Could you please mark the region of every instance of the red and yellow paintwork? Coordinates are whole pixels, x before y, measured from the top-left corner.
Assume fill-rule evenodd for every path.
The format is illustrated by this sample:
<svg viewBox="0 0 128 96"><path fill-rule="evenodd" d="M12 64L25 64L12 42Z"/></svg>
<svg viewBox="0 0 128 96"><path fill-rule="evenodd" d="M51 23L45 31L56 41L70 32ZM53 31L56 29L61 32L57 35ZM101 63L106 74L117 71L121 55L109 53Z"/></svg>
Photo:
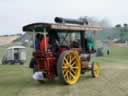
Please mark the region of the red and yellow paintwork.
<svg viewBox="0 0 128 96"><path fill-rule="evenodd" d="M58 57L55 57L51 51L52 50L47 49L49 50L47 52L39 51L34 52L33 55L35 58L37 63L38 69L38 71L43 71L45 73L47 81L48 80L53 80L56 73L56 69ZM82 69L84 70L89 69L88 62L86 60L82 61L81 59L81 69ZM59 54L60 54L68 49L66 48L59 48L59 52L58 50ZM71 49L77 51L78 54L80 54L80 48L73 48ZM66 66L65 64L64 66Z"/></svg>

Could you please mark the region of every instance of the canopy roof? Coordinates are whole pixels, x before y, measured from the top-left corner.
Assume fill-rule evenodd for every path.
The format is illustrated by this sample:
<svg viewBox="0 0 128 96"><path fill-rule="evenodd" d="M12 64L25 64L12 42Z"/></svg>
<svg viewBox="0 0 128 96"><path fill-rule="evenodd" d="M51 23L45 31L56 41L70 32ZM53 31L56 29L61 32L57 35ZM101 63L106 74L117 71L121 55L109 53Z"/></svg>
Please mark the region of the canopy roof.
<svg viewBox="0 0 128 96"><path fill-rule="evenodd" d="M98 32L103 30L103 28L102 27L96 26L82 25L73 25L59 24L45 23L32 23L34 24L29 24L25 26L23 26L23 31L30 32L34 32L32 31L39 32L43 32L45 27L47 31L48 30L59 30L60 32L63 31L77 31L77 32L81 31L85 32L86 31L95 32L93 31Z"/></svg>
<svg viewBox="0 0 128 96"><path fill-rule="evenodd" d="M21 46L12 46L7 48L8 49L12 49L16 48L21 49L25 49L27 47Z"/></svg>

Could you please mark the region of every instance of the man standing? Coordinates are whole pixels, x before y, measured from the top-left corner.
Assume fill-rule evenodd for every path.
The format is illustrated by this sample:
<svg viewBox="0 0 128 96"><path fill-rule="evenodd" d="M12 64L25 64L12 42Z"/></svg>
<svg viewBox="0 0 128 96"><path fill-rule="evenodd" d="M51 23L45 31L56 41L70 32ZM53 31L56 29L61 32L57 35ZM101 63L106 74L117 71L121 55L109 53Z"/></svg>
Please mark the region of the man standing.
<svg viewBox="0 0 128 96"><path fill-rule="evenodd" d="M44 52L46 52L48 48L48 37L43 35L41 35L40 42L40 50Z"/></svg>

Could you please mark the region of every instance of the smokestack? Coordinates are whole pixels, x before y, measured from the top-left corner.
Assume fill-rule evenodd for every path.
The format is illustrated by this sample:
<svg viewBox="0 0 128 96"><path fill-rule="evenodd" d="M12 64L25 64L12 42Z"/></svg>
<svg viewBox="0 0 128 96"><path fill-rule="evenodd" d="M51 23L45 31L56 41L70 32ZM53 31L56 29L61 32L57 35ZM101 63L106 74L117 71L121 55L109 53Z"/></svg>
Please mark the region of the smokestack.
<svg viewBox="0 0 128 96"><path fill-rule="evenodd" d="M55 19L54 19L56 23L62 23L75 24L81 25L88 24L88 21L86 20L83 21L74 19L63 18L59 17L55 17Z"/></svg>

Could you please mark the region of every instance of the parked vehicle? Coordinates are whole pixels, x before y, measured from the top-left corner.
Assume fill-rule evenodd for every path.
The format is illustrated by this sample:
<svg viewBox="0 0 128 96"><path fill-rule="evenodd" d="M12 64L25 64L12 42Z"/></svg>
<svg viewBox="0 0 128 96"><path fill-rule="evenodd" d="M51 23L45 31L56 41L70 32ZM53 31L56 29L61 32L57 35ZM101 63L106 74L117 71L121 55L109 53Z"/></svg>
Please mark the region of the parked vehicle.
<svg viewBox="0 0 128 96"><path fill-rule="evenodd" d="M26 48L23 46L12 46L8 48L7 49L2 59L2 64L16 64L14 63L24 64L24 63L26 60Z"/></svg>

